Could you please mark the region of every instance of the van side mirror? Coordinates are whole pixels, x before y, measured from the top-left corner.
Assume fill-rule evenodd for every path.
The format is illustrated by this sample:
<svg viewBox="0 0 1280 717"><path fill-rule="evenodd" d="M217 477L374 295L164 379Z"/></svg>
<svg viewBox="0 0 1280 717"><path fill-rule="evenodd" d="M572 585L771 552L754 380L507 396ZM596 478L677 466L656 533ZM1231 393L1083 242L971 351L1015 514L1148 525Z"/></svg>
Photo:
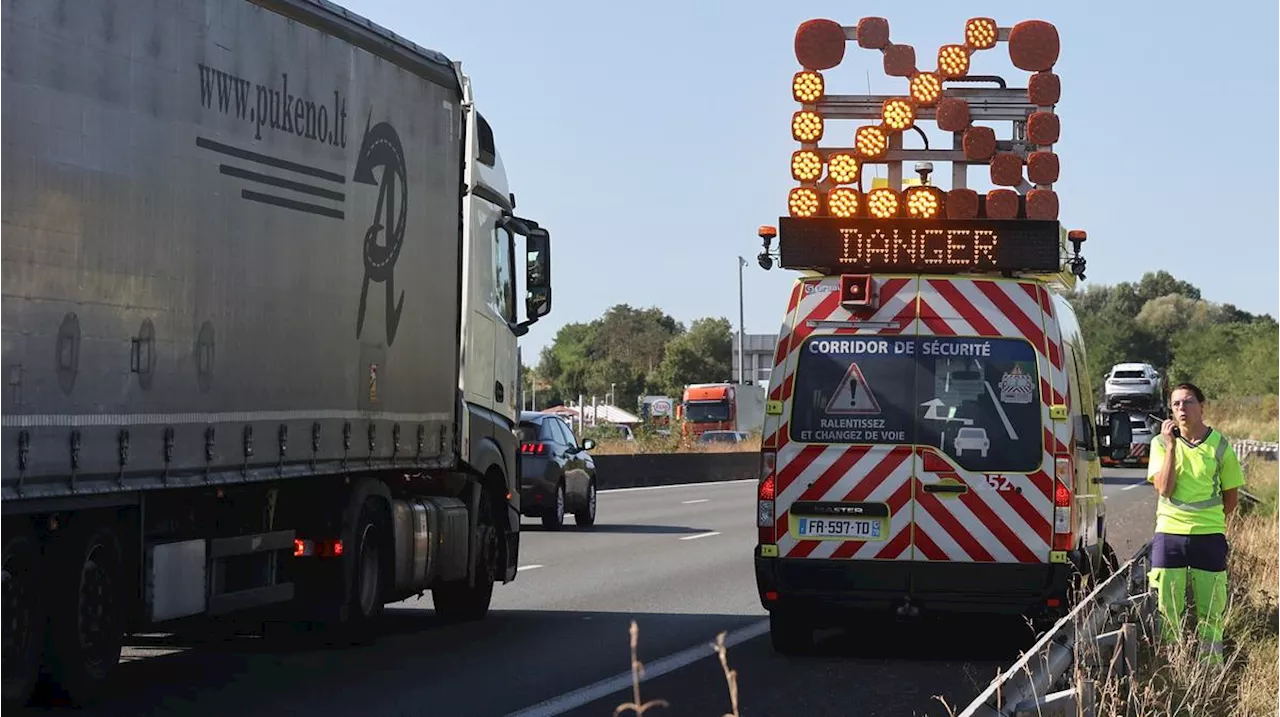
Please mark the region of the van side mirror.
<svg viewBox="0 0 1280 717"><path fill-rule="evenodd" d="M1087 451L1096 451L1100 448L1097 444L1096 429L1095 425L1088 420L1083 420L1081 427L1081 435L1077 440L1077 447L1081 448Z"/></svg>

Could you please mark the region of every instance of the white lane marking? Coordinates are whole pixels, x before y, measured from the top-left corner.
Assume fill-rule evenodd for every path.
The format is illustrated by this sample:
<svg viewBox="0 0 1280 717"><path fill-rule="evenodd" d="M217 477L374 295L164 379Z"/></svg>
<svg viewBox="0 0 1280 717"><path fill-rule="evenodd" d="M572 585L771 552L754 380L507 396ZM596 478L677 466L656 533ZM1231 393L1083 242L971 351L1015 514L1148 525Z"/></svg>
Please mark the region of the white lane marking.
<svg viewBox="0 0 1280 717"><path fill-rule="evenodd" d="M517 570L518 572L522 571L538 569L545 566L541 564L532 564L530 565L518 566Z"/></svg>
<svg viewBox="0 0 1280 717"><path fill-rule="evenodd" d="M702 487L711 487L727 485L733 485L749 483L759 483L758 478L727 481L723 481L677 484L607 489L598 490L599 494L643 491L673 488Z"/></svg>
<svg viewBox="0 0 1280 717"><path fill-rule="evenodd" d="M1121 490L1127 491L1148 485L1145 481L1142 483L1137 483L1130 485L1126 486Z"/></svg>
<svg viewBox="0 0 1280 717"><path fill-rule="evenodd" d="M554 717L584 706L615 693L630 689L632 685L632 673L627 671L510 714L505 717ZM641 682L648 681L692 664L716 654L709 641L645 664ZM767 619L726 634L725 647L732 647L764 634L770 629Z"/></svg>
<svg viewBox="0 0 1280 717"><path fill-rule="evenodd" d="M709 502L709 499L697 499L695 500L682 501L683 506L684 505L698 504L702 503Z"/></svg>
<svg viewBox="0 0 1280 717"><path fill-rule="evenodd" d="M701 539L702 538L720 535L720 532L716 531L710 531L703 533L681 537L680 540L684 541Z"/></svg>

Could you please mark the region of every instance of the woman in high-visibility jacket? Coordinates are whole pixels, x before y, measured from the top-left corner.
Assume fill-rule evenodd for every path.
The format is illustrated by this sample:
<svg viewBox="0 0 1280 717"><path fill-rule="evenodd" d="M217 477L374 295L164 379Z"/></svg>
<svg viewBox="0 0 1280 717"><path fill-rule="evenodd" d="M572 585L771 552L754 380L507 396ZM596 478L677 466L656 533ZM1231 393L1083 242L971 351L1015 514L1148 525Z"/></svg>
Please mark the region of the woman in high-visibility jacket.
<svg viewBox="0 0 1280 717"><path fill-rule="evenodd" d="M1200 654L1208 662L1220 663L1223 658L1223 628L1228 592L1227 569L1228 562L1227 517L1236 509L1238 489L1245 483L1238 458L1225 436L1203 423L1204 393L1192 383L1176 385L1169 398L1173 417L1163 422L1160 436L1152 442L1147 480L1155 485L1158 495L1156 527L1151 547L1151 584L1156 590L1164 640L1175 641L1180 637L1189 577L1194 593Z"/></svg>

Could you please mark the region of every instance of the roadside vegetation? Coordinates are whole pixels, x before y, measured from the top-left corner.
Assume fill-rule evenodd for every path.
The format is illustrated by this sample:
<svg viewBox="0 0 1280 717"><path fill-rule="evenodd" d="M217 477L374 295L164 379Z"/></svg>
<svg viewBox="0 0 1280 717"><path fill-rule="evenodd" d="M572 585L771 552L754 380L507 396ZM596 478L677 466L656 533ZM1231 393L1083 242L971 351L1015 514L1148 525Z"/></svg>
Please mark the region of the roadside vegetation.
<svg viewBox="0 0 1280 717"><path fill-rule="evenodd" d="M1280 440L1277 427L1280 422L1280 396L1272 394L1264 396L1230 396L1222 398L1214 398L1210 395L1206 410L1206 423L1214 427L1231 440L1251 440L1275 442Z"/></svg>
<svg viewBox="0 0 1280 717"><path fill-rule="evenodd" d="M616 433L588 427L583 433L583 437L590 437L597 441L597 447L590 452L594 455L636 455L641 454L694 452L705 453L753 452L760 451L761 436L758 431L750 432L746 440L736 443L704 443L680 437L681 428L678 422L673 425L670 435L665 435L641 428L635 432L635 440L630 441L619 438Z"/></svg>
<svg viewBox="0 0 1280 717"><path fill-rule="evenodd" d="M1230 523L1230 602L1226 618L1224 666L1215 667L1202 664L1195 652L1194 609L1189 599L1189 615L1184 641L1167 646L1148 639L1139 657L1140 688L1132 693L1129 714L1157 717L1259 717L1278 714L1280 682L1280 644L1278 640L1280 605L1280 563L1276 560L1280 545L1276 511L1280 462L1252 460L1247 463L1246 490L1260 498L1260 503L1234 515Z"/></svg>

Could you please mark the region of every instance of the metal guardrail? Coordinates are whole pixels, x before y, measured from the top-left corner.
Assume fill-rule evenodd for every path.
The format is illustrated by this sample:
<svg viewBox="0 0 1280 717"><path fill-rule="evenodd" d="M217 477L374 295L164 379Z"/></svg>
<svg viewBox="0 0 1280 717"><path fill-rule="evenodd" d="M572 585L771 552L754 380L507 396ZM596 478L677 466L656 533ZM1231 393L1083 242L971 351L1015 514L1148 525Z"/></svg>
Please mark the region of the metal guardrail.
<svg viewBox="0 0 1280 717"><path fill-rule="evenodd" d="M1151 542L1147 543L1052 627L1020 659L996 678L958 717L1091 717L1097 713L1100 688L1112 680L1127 680L1130 695L1136 689L1137 647L1142 628L1153 625L1155 597L1148 587ZM1243 440L1232 443L1241 462L1251 457L1277 461L1280 443ZM1257 505L1261 499L1242 488L1239 492L1243 505Z"/></svg>
<svg viewBox="0 0 1280 717"><path fill-rule="evenodd" d="M1232 442L1232 448L1241 462L1250 457L1255 457L1272 461L1280 459L1280 443L1249 440L1237 440Z"/></svg>
<svg viewBox="0 0 1280 717"><path fill-rule="evenodd" d="M1127 680L1131 693L1136 687L1137 648L1141 625L1150 625L1154 609L1152 594L1147 587L1150 543L1147 543L1128 561L1084 598L1015 663L997 677L958 717L1038 717L1095 715L1101 686L1112 680Z"/></svg>

